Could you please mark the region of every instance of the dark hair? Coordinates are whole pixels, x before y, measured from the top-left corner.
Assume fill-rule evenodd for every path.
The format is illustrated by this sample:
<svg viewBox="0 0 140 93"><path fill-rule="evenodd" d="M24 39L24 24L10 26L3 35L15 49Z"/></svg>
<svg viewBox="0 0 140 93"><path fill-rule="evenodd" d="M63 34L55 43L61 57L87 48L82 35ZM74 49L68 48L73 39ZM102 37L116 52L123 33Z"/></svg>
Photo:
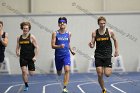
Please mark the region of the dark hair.
<svg viewBox="0 0 140 93"><path fill-rule="evenodd" d="M1 21L0 20L0 25L1 23L3 27L3 22Z"/></svg>
<svg viewBox="0 0 140 93"><path fill-rule="evenodd" d="M102 16L101 15L98 19L97 23L98 21L98 25L100 20L104 20L106 23L106 18Z"/></svg>
<svg viewBox="0 0 140 93"><path fill-rule="evenodd" d="M20 25L20 27L23 31L23 26L27 25L28 27L29 25L29 31L31 29L31 25L30 22L22 22Z"/></svg>
<svg viewBox="0 0 140 93"><path fill-rule="evenodd" d="M58 23L60 23L60 20L65 20L67 25L67 18L65 17L61 17L58 19Z"/></svg>

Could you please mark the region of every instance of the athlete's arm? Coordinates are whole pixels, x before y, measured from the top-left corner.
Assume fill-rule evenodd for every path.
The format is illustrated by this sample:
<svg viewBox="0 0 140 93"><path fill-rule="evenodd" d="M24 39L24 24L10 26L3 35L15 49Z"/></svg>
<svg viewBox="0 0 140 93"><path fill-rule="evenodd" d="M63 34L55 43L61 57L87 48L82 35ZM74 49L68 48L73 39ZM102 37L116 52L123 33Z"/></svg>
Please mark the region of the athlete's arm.
<svg viewBox="0 0 140 93"><path fill-rule="evenodd" d="M17 41L16 50L16 54L19 58L20 54L20 48L19 41L19 37L17 37Z"/></svg>
<svg viewBox="0 0 140 93"><path fill-rule="evenodd" d="M94 48L95 44L96 31L92 32L92 38L90 43L89 41L89 46L90 48Z"/></svg>
<svg viewBox="0 0 140 93"><path fill-rule="evenodd" d="M1 39L2 44L6 47L8 44L8 33L5 33L5 37L2 41Z"/></svg>
<svg viewBox="0 0 140 93"><path fill-rule="evenodd" d="M33 57L33 61L36 61L36 58L39 52L39 47L36 39L34 35L31 34L31 36L32 42L35 48L35 56Z"/></svg>
<svg viewBox="0 0 140 93"><path fill-rule="evenodd" d="M109 30L110 35L114 42L115 51L114 56L116 56L114 57L119 56L118 47L118 41L113 31L111 30Z"/></svg>
<svg viewBox="0 0 140 93"><path fill-rule="evenodd" d="M51 46L53 49L64 48L64 44L58 45L54 44L56 43L56 32L54 32L52 33Z"/></svg>
<svg viewBox="0 0 140 93"><path fill-rule="evenodd" d="M70 52L72 53L72 55L75 55L75 53L74 50L71 47L70 43L69 43L69 50L70 50ZM71 40L71 33L69 32L69 40ZM70 41L69 41L70 42Z"/></svg>

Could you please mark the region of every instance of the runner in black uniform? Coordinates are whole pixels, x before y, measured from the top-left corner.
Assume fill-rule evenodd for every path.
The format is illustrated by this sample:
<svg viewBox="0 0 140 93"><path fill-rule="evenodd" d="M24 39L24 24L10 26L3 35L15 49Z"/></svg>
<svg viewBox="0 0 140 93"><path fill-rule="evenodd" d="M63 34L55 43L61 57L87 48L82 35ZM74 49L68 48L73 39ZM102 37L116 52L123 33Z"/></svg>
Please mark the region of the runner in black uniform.
<svg viewBox="0 0 140 93"><path fill-rule="evenodd" d="M4 22L0 21L0 69L1 67L1 66L4 60L5 56L4 52L5 54L5 47L7 46L8 42L8 34L7 33L3 31L3 23Z"/></svg>
<svg viewBox="0 0 140 93"><path fill-rule="evenodd" d="M107 27L106 30L104 34L102 35L99 34L99 30L97 28L96 32L96 36L95 39L96 43L95 58L96 62L95 63L96 67L102 66L105 67L110 67L111 68L112 67L111 63L112 51L112 43L111 42L109 32ZM105 60L105 62L100 60L101 59Z"/></svg>
<svg viewBox="0 0 140 93"><path fill-rule="evenodd" d="M102 17L102 16L98 18L98 21L99 29L98 29L92 33L92 39L90 43L89 44L90 48L94 48L95 44L96 41L95 59L95 63L96 69L98 76L98 81L101 87L102 91L102 93L107 93L104 85L103 74L105 74L108 78L111 75L112 71L112 65L111 61L112 53L112 47L111 38L113 39L114 43L115 51L114 55L115 57L119 55L118 52L118 42L114 33L111 29L105 28L106 21L105 17Z"/></svg>
<svg viewBox="0 0 140 93"><path fill-rule="evenodd" d="M31 24L28 22L22 22L20 25L21 29L23 30L23 34L19 37L17 38L17 42L16 53L18 57L19 55L20 59L20 65L22 72L22 77L25 84L24 92L25 91L27 91L29 86L28 85L28 71L29 69L29 74L32 75L35 70L35 66L34 62L36 61L36 57L38 53L38 47L39 49L35 36L29 33L29 32L31 28ZM28 70L27 68L28 66Z"/></svg>

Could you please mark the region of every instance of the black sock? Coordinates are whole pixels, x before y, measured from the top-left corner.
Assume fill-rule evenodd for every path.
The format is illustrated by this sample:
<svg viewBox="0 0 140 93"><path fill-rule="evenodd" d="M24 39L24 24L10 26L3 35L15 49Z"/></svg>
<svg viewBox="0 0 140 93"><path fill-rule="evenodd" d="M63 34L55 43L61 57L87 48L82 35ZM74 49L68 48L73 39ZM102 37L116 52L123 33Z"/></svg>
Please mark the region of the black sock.
<svg viewBox="0 0 140 93"><path fill-rule="evenodd" d="M27 82L25 82L25 86L28 87L29 87Z"/></svg>

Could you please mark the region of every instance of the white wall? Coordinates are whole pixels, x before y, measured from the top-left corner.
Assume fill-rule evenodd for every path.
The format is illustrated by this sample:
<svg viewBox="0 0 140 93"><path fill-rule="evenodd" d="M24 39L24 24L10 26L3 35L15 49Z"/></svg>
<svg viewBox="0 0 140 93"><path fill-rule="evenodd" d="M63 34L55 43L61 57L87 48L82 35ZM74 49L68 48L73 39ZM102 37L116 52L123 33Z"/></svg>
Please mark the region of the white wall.
<svg viewBox="0 0 140 93"><path fill-rule="evenodd" d="M12 8L18 10L23 13L28 13L29 11L29 0L0 0L0 11L1 13L10 14L15 14L13 12L6 8L8 7L5 6L10 6L7 8Z"/></svg>
<svg viewBox="0 0 140 93"><path fill-rule="evenodd" d="M128 11L140 11L140 6L139 8L140 0L0 0L0 12L3 13L13 14L14 13L5 8L5 5L9 6L23 13L30 13L30 9L31 11L31 13L44 13L42 14L47 13L45 14L56 13L54 14L59 13L57 14L64 13L68 13L68 14L72 13L72 14L80 13L82 12L72 6L74 5L78 5L91 12L101 12L105 11L109 12Z"/></svg>
<svg viewBox="0 0 140 93"><path fill-rule="evenodd" d="M32 0L33 10L33 12L38 13L58 13L58 14L62 13L66 13L70 14L71 13L78 13L82 12L78 10L74 7L72 6L76 4L82 6L84 8L89 10L90 11L101 11L103 7L102 6L102 0L85 0L87 1L83 0L39 0L41 1L37 0Z"/></svg>
<svg viewBox="0 0 140 93"><path fill-rule="evenodd" d="M140 7L139 6L140 0L104 0L105 2L105 10L108 11L140 11Z"/></svg>
<svg viewBox="0 0 140 93"><path fill-rule="evenodd" d="M136 71L137 66L138 62L138 58L140 49L140 45L139 38L140 33L139 28L140 30L140 24L138 20L140 20L140 13L132 14L126 13L128 14L122 14L118 13L114 14L107 14L99 13L101 14L90 15L86 15L82 14L76 15L73 14L69 15L29 15L25 17L26 16L20 15L21 16L15 15L1 15L0 20L4 21L4 30L9 33L9 44L6 50L6 56L8 56L10 60L11 70L13 74L21 73L19 66L19 60L15 56L16 41L16 37L21 34L23 33L21 32L19 24L23 21L31 20L30 21L32 25L31 33L35 35L39 44L40 48L40 52L36 63L36 66L43 70L43 71L48 72L50 71L51 64L54 53L54 51L51 47L51 32L57 30L58 28L57 23L57 19L61 16L66 16L68 20L68 31L72 32L71 45L71 46L76 47L77 54L76 55L76 59L78 67L79 72L86 72L88 65L88 56L90 56L94 54L94 49L90 49L88 46L88 43L91 39L91 35L92 31L98 28L96 16L103 15L107 18L108 24L112 26L116 34L119 41L119 49L120 53L123 57L124 61L124 65L126 69L126 71ZM129 39L131 34L134 38L133 40ZM134 40L137 39L136 41Z"/></svg>

